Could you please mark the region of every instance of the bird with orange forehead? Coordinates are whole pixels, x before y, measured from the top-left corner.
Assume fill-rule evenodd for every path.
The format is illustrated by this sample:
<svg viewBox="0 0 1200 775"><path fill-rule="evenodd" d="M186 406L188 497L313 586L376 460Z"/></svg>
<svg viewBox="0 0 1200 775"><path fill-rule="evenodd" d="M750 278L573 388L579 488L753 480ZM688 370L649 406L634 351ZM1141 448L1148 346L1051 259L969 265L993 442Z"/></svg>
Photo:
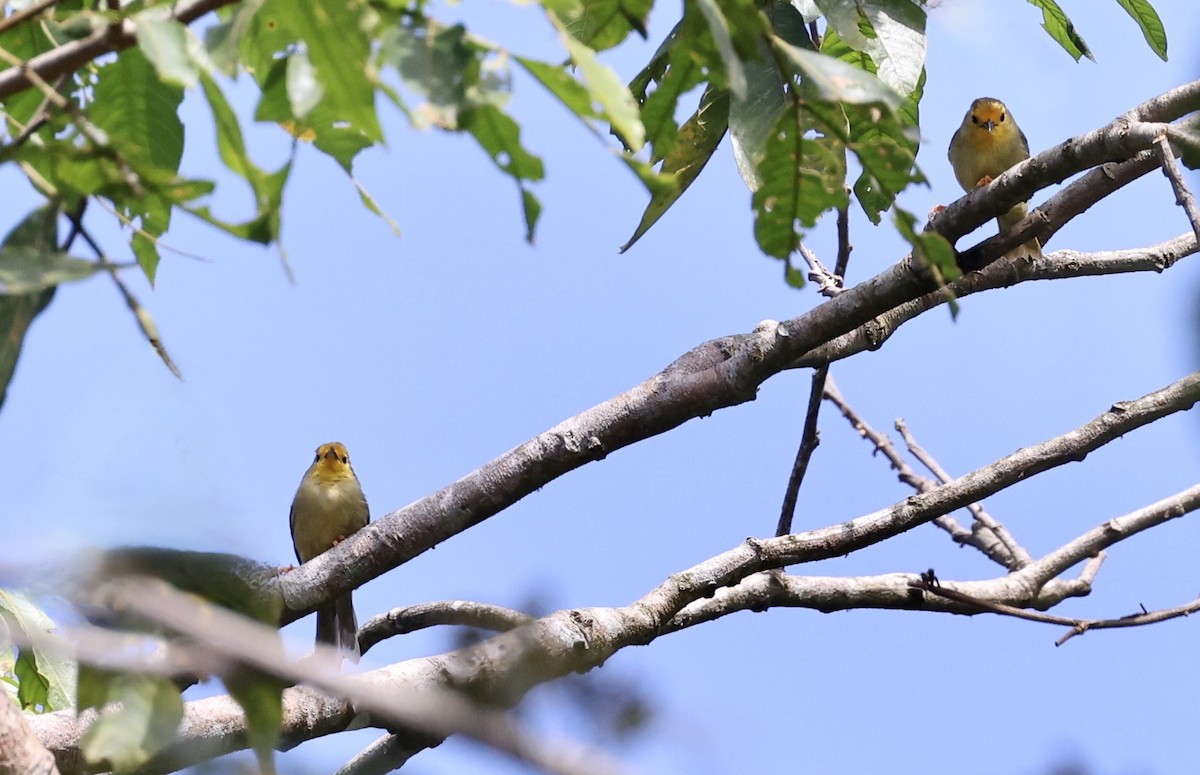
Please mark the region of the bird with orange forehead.
<svg viewBox="0 0 1200 775"><path fill-rule="evenodd" d="M948 154L958 182L968 193L979 187L986 185L1002 173L1030 156L1028 141L1003 102L995 98L983 97L974 101L951 141ZM1015 225L1027 216L1027 203L1019 203L997 218L1001 232ZM1042 256L1039 241L1033 239L1009 252L1008 257L1028 256L1036 259Z"/></svg>
<svg viewBox="0 0 1200 775"><path fill-rule="evenodd" d="M315 459L302 479L291 508L290 524L295 552L300 563L308 562L369 523L369 509L360 484L351 466L346 448L341 442L330 442L317 447ZM356 662L360 653L357 637L357 623L350 593L317 608L316 642L328 644L349 653Z"/></svg>

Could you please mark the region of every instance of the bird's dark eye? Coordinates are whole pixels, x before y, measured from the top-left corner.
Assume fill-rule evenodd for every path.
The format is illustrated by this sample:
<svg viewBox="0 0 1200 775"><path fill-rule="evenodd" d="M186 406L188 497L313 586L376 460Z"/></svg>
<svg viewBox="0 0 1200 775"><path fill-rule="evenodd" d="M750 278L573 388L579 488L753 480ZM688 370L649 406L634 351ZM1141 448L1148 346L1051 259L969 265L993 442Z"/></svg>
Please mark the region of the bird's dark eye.
<svg viewBox="0 0 1200 775"><path fill-rule="evenodd" d="M1006 118L1006 114L1002 112L1000 115L1000 122L1004 122Z"/></svg>
<svg viewBox="0 0 1200 775"><path fill-rule="evenodd" d="M971 119L974 124L978 124L979 120L977 116L973 114L971 117Z"/></svg>

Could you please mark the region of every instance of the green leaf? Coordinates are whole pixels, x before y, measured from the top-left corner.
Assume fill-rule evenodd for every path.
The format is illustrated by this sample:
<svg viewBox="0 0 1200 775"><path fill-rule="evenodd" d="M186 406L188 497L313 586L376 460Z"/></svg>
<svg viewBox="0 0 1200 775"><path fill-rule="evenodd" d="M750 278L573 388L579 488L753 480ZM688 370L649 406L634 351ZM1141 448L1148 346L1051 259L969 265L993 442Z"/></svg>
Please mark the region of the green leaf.
<svg viewBox="0 0 1200 775"><path fill-rule="evenodd" d="M1086 43L1076 30L1074 25L1054 0L1028 0L1029 3L1042 10L1043 16L1043 28L1077 61L1084 56L1091 60L1096 61Z"/></svg>
<svg viewBox="0 0 1200 775"><path fill-rule="evenodd" d="M646 22L654 0L546 0L543 4L569 32L577 40L597 51L614 47L626 39L631 31L636 31L641 37L646 37Z"/></svg>
<svg viewBox="0 0 1200 775"><path fill-rule="evenodd" d="M769 255L785 260L798 246L802 235L801 228L815 225L817 218L826 210L846 205L845 183L846 169L844 147L836 137L824 136L810 137L811 126L797 100L788 106L767 143L766 152L757 170L762 184L753 194L752 203L755 215L754 231L759 247Z"/></svg>
<svg viewBox="0 0 1200 775"><path fill-rule="evenodd" d="M144 55L153 64L161 81L185 88L194 86L198 80L197 69L188 51L188 32L185 26L171 18L170 10L163 6L149 8L132 16L135 24L138 44Z"/></svg>
<svg viewBox="0 0 1200 775"><path fill-rule="evenodd" d="M611 124L614 132L620 137L626 148L635 153L642 148L645 138L645 130L641 122L639 108L630 91L611 68L598 61L593 50L571 36L565 27L559 26L559 36L572 61L579 69L583 82L593 101L599 104L603 115Z"/></svg>
<svg viewBox="0 0 1200 775"><path fill-rule="evenodd" d="M135 156L172 173L177 172L182 155L184 131L177 112L183 97L182 89L159 79L154 67L139 47L122 51L115 61L99 69L94 90L94 99L88 108L88 117L107 133L112 141L118 143L122 154Z"/></svg>
<svg viewBox="0 0 1200 775"><path fill-rule="evenodd" d="M14 374L26 332L33 319L49 304L57 288L51 287L38 292L21 296L0 295L0 408L4 403L8 387ZM57 250L57 210L47 206L33 211L4 238L3 249L18 247L50 252Z"/></svg>
<svg viewBox="0 0 1200 775"><path fill-rule="evenodd" d="M663 160L660 172L664 177L670 176L667 184L652 191L652 198L632 236L620 249L623 254L660 219L696 178L712 156L728 128L730 105L730 95L727 90L710 87L703 94L698 110L679 130L679 137L672 150Z"/></svg>
<svg viewBox="0 0 1200 775"><path fill-rule="evenodd" d="M115 207L139 229L131 238L131 246L149 282L154 283L159 258L155 240L169 227L173 206L191 198L194 186L181 186L177 175L183 149L184 129L177 112L184 93L177 83L194 83L199 75L186 50L189 32L181 24L155 17L166 9L151 9L137 16L140 47L123 51L115 62L100 68L89 113L93 122L107 133L111 147L97 150L100 176L94 180L82 179L72 182L78 191L86 181L96 186L96 192L110 197ZM128 181L128 172L136 173L136 183ZM58 175L65 179L66 167Z"/></svg>
<svg viewBox="0 0 1200 775"><path fill-rule="evenodd" d="M1137 23L1146 41L1151 48L1163 61L1167 61L1167 39L1164 27L1159 16L1148 0L1116 0Z"/></svg>
<svg viewBox="0 0 1200 775"><path fill-rule="evenodd" d="M484 104L465 110L460 117L462 128L475 138L501 170L513 178L520 192L526 227L525 239L532 243L541 209L540 203L525 185L525 181L541 180L544 176L544 168L541 160L524 149L520 142L520 128L514 120L494 105Z"/></svg>
<svg viewBox="0 0 1200 775"><path fill-rule="evenodd" d="M108 763L116 773L130 772L140 766L172 740L183 716L183 704L179 690L169 679L159 676L119 674L108 683L105 702L120 703L115 707L107 709L86 731L81 742L81 750L88 761L94 764Z"/></svg>

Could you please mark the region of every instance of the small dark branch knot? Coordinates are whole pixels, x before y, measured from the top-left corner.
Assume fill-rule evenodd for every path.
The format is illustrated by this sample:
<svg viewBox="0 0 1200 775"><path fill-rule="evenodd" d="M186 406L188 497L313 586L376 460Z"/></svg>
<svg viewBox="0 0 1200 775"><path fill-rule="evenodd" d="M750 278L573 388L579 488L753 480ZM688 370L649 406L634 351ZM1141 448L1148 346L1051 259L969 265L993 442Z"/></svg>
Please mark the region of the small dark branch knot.
<svg viewBox="0 0 1200 775"><path fill-rule="evenodd" d="M1113 404L1110 408L1109 412L1116 414L1123 414L1127 412L1129 406L1128 402L1118 402Z"/></svg>

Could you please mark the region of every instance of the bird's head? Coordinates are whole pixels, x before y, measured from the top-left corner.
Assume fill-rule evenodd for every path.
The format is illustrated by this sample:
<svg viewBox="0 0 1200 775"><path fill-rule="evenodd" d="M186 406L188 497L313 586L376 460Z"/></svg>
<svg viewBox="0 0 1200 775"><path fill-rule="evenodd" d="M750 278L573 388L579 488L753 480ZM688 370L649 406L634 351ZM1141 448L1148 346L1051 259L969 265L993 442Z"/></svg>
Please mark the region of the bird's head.
<svg viewBox="0 0 1200 775"><path fill-rule="evenodd" d="M1012 120L1004 103L997 99L985 97L974 100L963 124L991 133L1001 129L1006 129L1012 125Z"/></svg>
<svg viewBox="0 0 1200 775"><path fill-rule="evenodd" d="M346 447L341 442L331 442L320 445L316 451L313 467L313 473L321 480L331 482L354 476Z"/></svg>

